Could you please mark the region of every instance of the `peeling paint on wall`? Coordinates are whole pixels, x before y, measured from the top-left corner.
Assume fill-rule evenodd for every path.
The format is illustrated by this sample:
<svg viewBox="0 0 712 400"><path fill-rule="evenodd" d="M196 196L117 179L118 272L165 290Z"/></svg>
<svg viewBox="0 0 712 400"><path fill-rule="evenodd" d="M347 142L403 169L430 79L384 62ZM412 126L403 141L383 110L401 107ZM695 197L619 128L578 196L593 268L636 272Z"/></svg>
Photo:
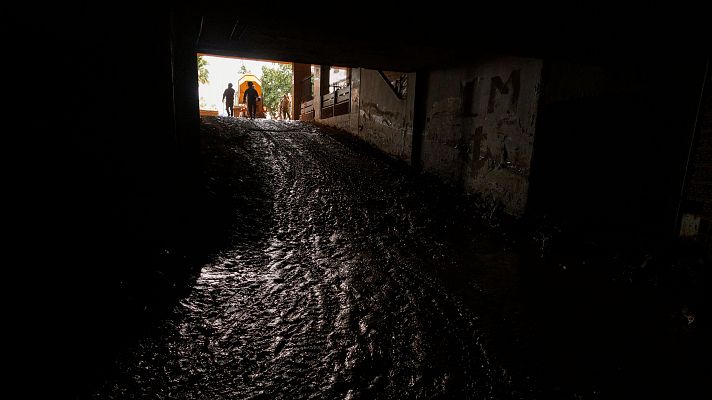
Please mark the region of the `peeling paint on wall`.
<svg viewBox="0 0 712 400"><path fill-rule="evenodd" d="M404 161L410 162L412 147L412 137L414 100L413 89L405 93L405 98L400 98L383 78L378 71L361 69L361 103L359 119L359 136L368 142L387 153ZM415 74L404 74L405 78L410 80L411 87L415 79Z"/></svg>
<svg viewBox="0 0 712 400"><path fill-rule="evenodd" d="M412 147L414 96L415 74L404 74L410 81L411 90L405 93L405 98L399 98L384 80L376 70L358 69L353 69L351 82L352 104L350 114L318 120L320 123L341 128L357 136L388 154L404 161L410 162Z"/></svg>

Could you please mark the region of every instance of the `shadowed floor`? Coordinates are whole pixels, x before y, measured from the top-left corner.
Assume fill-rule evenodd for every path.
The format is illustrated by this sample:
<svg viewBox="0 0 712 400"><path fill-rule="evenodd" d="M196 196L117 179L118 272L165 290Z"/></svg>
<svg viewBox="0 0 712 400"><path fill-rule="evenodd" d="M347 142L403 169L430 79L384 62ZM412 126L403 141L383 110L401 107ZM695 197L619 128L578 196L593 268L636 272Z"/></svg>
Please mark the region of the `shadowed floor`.
<svg viewBox="0 0 712 400"><path fill-rule="evenodd" d="M118 354L87 397L93 398L272 399L404 399L408 398L477 399L574 399L629 398L657 394L682 398L702 389L706 372L698 367L705 352L696 350L697 339L681 345L646 297L624 291L605 279L593 280L589 269L567 270L565 265L551 263L473 217L465 199L448 188L417 175L346 135L299 122L207 117L202 124L207 183L231 232L225 243L203 266L189 293L151 330Z"/></svg>

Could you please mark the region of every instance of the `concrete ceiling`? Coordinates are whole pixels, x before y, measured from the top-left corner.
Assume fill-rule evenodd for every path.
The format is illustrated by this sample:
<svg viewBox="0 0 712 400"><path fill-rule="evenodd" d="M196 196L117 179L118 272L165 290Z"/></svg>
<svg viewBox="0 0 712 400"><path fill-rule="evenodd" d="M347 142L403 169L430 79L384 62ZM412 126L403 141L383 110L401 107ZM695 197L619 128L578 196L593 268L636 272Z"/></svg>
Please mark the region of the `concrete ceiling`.
<svg viewBox="0 0 712 400"><path fill-rule="evenodd" d="M442 59L437 46L417 38L416 34L405 30L399 31L392 25L387 28L373 29L363 32L356 21L336 21L322 25L304 25L291 20L273 18L256 22L211 15L200 16L200 25L198 43L198 52L256 58L307 63L400 70L414 70L425 66L439 63Z"/></svg>
<svg viewBox="0 0 712 400"><path fill-rule="evenodd" d="M558 18L554 23L526 15L516 17L511 14L482 11L478 13L458 13L454 11L449 15L422 15L418 16L382 13L353 13L327 18L322 14L312 16L307 12L287 16L256 17L246 13L244 9L232 5L225 7L197 7L189 11L198 31L198 51L204 53L273 60L405 71L462 63L490 54L545 58L564 58L574 61L595 63L616 60L658 56L662 53L677 55L685 54L680 43L694 45L702 37L693 26L675 30L643 23L633 27L629 21L598 21L570 16Z"/></svg>

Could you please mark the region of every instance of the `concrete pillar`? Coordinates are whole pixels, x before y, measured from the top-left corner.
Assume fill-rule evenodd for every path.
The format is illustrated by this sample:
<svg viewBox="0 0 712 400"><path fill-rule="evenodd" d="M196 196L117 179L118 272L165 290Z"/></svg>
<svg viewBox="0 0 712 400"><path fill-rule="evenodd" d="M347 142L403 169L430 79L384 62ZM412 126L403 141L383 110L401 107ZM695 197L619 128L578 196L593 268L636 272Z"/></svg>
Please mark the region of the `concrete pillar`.
<svg viewBox="0 0 712 400"><path fill-rule="evenodd" d="M301 112L301 103L307 99L305 98L311 94L308 93L302 93L302 87L301 82L305 79L309 78L311 74L311 64L292 63L293 75L293 84L292 95L291 116L292 119L298 119Z"/></svg>
<svg viewBox="0 0 712 400"><path fill-rule="evenodd" d="M329 85L329 77L330 67L326 65L315 66L314 77L314 100L315 116L315 120L321 120L322 96L328 93Z"/></svg>
<svg viewBox="0 0 712 400"><path fill-rule="evenodd" d="M674 234L687 239L695 240L708 249L708 253L712 256L712 191L708 188L712 186L712 130L712 68L710 64L712 59L708 58L705 67L700 86L699 100L695 116L694 130L690 137L685 165L684 174L680 187L680 196L676 211Z"/></svg>
<svg viewBox="0 0 712 400"><path fill-rule="evenodd" d="M200 122L199 111L198 76L196 39L199 26L199 22L195 18L177 11L171 17L171 39L173 98L176 146L178 154L188 171L197 171L197 164L200 152L200 145L199 126Z"/></svg>
<svg viewBox="0 0 712 400"><path fill-rule="evenodd" d="M350 116L351 114L350 123L350 130L353 134L359 135L360 102L361 68L350 68L351 101Z"/></svg>
<svg viewBox="0 0 712 400"><path fill-rule="evenodd" d="M326 65L321 65L320 72L320 78L319 92L320 96L322 96L329 93L329 82L330 70L330 66Z"/></svg>
<svg viewBox="0 0 712 400"><path fill-rule="evenodd" d="M317 121L321 119L321 86L322 76L321 74L322 66L315 66L314 73L314 85L313 89L314 97L313 101L314 111L314 120Z"/></svg>
<svg viewBox="0 0 712 400"><path fill-rule="evenodd" d="M421 157L423 134L426 126L427 106L428 71L421 70L416 72L414 81L415 85L415 97L414 101L412 145L411 156L411 166L416 169L421 169L422 165L421 161Z"/></svg>

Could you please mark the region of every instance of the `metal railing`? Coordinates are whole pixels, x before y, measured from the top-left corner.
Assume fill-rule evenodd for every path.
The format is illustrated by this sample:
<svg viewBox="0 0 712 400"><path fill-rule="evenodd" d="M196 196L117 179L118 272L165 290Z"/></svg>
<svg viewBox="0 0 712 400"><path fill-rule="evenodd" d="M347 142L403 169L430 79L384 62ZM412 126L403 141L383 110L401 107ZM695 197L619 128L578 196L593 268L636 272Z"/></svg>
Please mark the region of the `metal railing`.
<svg viewBox="0 0 712 400"><path fill-rule="evenodd" d="M328 118L339 115L348 114L350 111L351 96L350 85L338 88L333 92L322 95L321 114L321 118Z"/></svg>

